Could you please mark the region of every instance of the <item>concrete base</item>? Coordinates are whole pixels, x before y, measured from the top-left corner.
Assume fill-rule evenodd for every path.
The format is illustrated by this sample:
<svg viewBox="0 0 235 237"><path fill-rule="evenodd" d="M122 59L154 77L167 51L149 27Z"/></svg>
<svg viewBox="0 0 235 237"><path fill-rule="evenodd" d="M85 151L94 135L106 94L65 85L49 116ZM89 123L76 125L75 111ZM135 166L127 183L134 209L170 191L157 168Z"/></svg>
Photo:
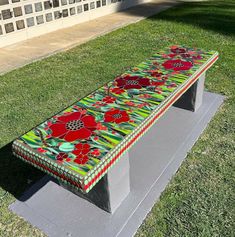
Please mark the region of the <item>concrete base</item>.
<svg viewBox="0 0 235 237"><path fill-rule="evenodd" d="M186 109L194 112L198 110L202 104L203 102L204 87L205 79L205 73L203 73L197 81L174 103L174 106L184 109Z"/></svg>
<svg viewBox="0 0 235 237"><path fill-rule="evenodd" d="M130 181L131 191L120 207L116 210L114 214L110 214L104 211L85 200L62 188L52 179L46 176L25 193L22 198L11 205L10 208L13 212L21 216L32 224L40 229L49 236L54 237L63 237L67 236L74 237L82 236L89 237L126 237L133 236L171 178L175 173L191 148L214 115L223 101L223 96L210 93L204 93L203 103L201 107L195 112L172 107L158 122L129 152L130 160ZM142 169L146 166L146 170Z"/></svg>
<svg viewBox="0 0 235 237"><path fill-rule="evenodd" d="M61 186L67 189L80 197L85 199L94 204L100 208L110 213L114 213L128 195L130 192L130 175L129 158L129 154L127 151L121 158L117 164L113 167L108 172L89 192L85 194L80 191L76 190L69 186L61 182L59 182Z"/></svg>

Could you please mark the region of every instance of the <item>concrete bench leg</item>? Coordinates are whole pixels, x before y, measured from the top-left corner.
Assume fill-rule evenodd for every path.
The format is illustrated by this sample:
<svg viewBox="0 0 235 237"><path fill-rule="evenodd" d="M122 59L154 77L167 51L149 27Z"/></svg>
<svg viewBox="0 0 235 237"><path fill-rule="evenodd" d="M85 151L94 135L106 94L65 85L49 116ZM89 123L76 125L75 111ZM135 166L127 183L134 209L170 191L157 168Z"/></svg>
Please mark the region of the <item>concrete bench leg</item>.
<svg viewBox="0 0 235 237"><path fill-rule="evenodd" d="M197 81L180 97L174 104L174 106L188 110L192 111L194 112L198 110L202 103L203 97L204 86L205 78L205 73L203 73Z"/></svg>
<svg viewBox="0 0 235 237"><path fill-rule="evenodd" d="M120 206L124 199L126 198L130 191L130 185L129 162L129 156L127 151L120 159L96 185L92 189L89 193L85 194L72 188L66 185L67 184L60 183L60 185L79 196L85 199L94 204L100 208L110 213L114 213L116 209Z"/></svg>

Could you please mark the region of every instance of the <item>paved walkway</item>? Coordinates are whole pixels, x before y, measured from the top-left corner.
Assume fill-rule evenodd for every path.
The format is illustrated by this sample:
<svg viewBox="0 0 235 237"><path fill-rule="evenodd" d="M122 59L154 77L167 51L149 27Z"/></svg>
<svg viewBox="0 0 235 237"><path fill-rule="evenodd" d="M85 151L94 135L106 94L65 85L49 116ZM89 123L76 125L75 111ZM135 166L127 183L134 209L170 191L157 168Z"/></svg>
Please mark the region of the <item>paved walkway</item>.
<svg viewBox="0 0 235 237"><path fill-rule="evenodd" d="M133 7L125 11L112 14L84 23L79 24L65 29L60 30L37 37L12 45L0 49L0 75L22 66L23 66L32 62L49 56L58 52L66 50L78 45L86 42L98 36L100 36L117 29L129 24L137 22L147 17L155 14L177 4L176 1L170 0L161 1L157 0L153 0L153 2Z"/></svg>

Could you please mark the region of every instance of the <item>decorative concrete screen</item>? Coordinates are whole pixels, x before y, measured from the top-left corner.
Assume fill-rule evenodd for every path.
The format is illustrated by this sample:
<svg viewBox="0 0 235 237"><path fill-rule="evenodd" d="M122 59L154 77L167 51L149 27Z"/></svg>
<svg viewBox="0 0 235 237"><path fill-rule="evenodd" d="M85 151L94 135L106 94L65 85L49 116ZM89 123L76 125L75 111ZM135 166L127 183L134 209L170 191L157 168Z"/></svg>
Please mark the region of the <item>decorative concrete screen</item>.
<svg viewBox="0 0 235 237"><path fill-rule="evenodd" d="M148 2L150 0L0 0L0 47L1 47L20 41L46 33L70 26L86 21L130 7L144 2Z"/></svg>

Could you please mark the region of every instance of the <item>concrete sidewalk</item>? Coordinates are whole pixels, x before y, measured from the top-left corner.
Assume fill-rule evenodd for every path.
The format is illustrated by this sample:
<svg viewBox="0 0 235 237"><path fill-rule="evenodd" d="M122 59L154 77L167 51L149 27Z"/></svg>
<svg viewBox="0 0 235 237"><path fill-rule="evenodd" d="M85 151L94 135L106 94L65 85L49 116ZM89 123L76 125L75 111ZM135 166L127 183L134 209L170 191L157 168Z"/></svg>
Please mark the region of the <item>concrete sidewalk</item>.
<svg viewBox="0 0 235 237"><path fill-rule="evenodd" d="M147 17L155 14L177 4L177 1L169 0L163 1L153 0L153 2L133 7L125 11L112 14L84 23L79 24L68 28L56 31L37 37L12 45L0 49L0 75L40 59L47 57L51 55L71 48L84 43L90 40L127 25L133 23L137 22Z"/></svg>

